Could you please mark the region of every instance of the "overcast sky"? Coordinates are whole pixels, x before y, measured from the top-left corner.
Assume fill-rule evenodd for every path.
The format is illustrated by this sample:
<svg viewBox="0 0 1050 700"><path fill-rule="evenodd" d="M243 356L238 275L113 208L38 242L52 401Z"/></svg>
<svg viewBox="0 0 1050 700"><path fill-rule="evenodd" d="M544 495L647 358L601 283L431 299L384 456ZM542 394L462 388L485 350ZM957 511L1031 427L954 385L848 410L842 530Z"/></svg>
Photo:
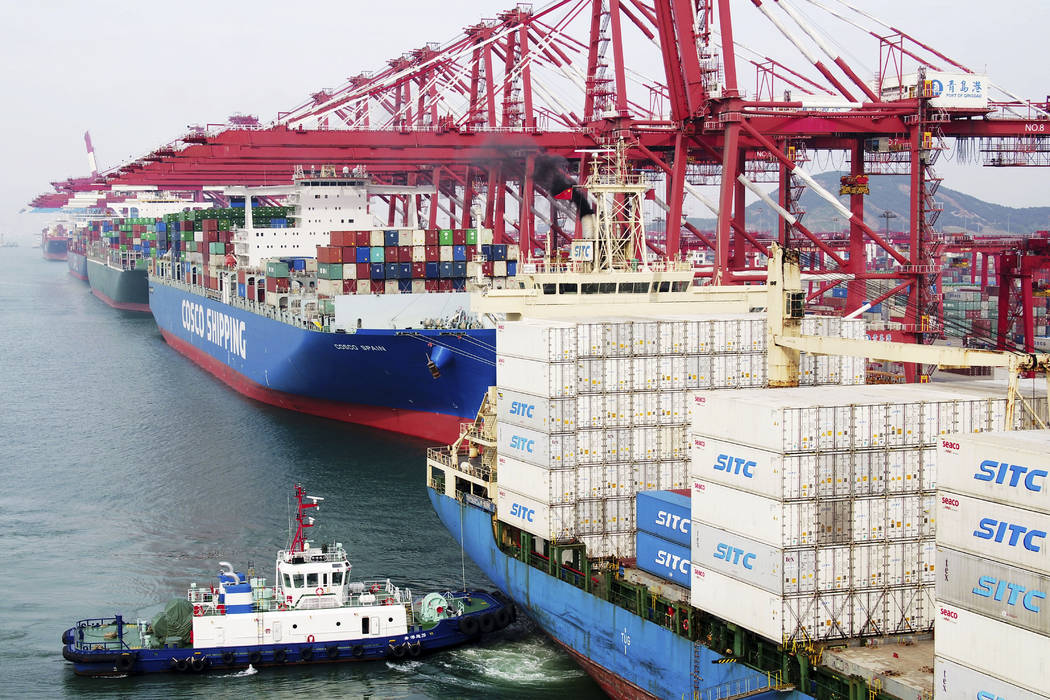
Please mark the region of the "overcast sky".
<svg viewBox="0 0 1050 700"><path fill-rule="evenodd" d="M0 189L0 231L23 233L39 231L47 218L16 214L37 194L51 190L49 181L88 174L82 132L91 131L100 168L110 167L180 136L190 124L221 122L235 112L254 114L264 121L299 104L310 92L341 85L350 74L384 67L385 61L430 41L444 43L465 26L513 5L509 2L390 0L383 2L316 0L309 2L190 0L161 3L109 0L0 0L0 89L3 95ZM1046 68L1049 56L1050 1L1010 0L993 4L982 0L855 0L879 16L1024 97L1044 100L1050 91ZM945 159L939 168L947 186L999 203L1014 206L1050 206L1045 169L995 169L956 165ZM748 0L733 0L736 39L762 51L784 43ZM867 78L877 66L876 43L842 43L843 56ZM783 54L783 47L768 51L797 68L805 64L799 55ZM794 0L799 9L816 12L805 0ZM753 92L753 77L741 86Z"/></svg>

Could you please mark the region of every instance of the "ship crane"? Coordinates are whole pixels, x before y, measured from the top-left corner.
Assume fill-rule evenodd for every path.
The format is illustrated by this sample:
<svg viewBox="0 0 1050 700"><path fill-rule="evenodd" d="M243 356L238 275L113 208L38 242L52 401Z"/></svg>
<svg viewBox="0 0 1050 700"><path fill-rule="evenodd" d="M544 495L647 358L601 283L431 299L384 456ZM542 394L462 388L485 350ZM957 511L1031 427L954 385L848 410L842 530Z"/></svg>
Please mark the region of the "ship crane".
<svg viewBox="0 0 1050 700"><path fill-rule="evenodd" d="M882 341L873 341L806 335L800 333L805 295L801 288L801 277L798 252L785 249L772 242L767 281L768 303L767 312L769 337L767 363L770 387L794 387L799 385L799 365L801 352L817 355L839 355L893 361L936 365L941 368L994 367L1007 368L1009 375L1005 423L1008 429L1012 426L1017 404L1021 405L1041 428L1046 429L1047 425L1035 412L1018 389L1021 373L1044 372L1047 380L1047 392L1050 397L1050 353L1020 353Z"/></svg>

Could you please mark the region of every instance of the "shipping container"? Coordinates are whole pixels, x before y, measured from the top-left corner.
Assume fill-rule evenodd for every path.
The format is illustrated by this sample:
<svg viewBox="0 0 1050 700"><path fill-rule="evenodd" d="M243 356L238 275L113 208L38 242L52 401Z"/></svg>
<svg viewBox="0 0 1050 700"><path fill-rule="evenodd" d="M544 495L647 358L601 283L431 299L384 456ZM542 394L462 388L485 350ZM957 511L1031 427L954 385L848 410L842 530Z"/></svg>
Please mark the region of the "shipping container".
<svg viewBox="0 0 1050 700"><path fill-rule="evenodd" d="M636 506L637 511L636 520L638 529L687 547L691 545L691 536L690 497L683 494L670 491L650 491L637 493Z"/></svg>
<svg viewBox="0 0 1050 700"><path fill-rule="evenodd" d="M640 569L667 581L675 583L686 588L690 586L691 570L690 555L688 547L666 540L639 529L636 536L636 566Z"/></svg>
<svg viewBox="0 0 1050 700"><path fill-rule="evenodd" d="M506 424L497 424L497 445L499 454L540 466L553 469L572 467L576 465L576 434L548 434L517 426Z"/></svg>
<svg viewBox="0 0 1050 700"><path fill-rule="evenodd" d="M939 546L963 551L1024 568L1040 574L1050 574L1050 514L1009 506L941 489L937 493L937 517L938 521L937 542Z"/></svg>
<svg viewBox="0 0 1050 700"><path fill-rule="evenodd" d="M936 590L938 600L1044 635L1050 635L1050 605L1046 601L1050 586L1050 575L1040 574L978 556L941 547L937 551L937 567L940 573L936 578Z"/></svg>
<svg viewBox="0 0 1050 700"><path fill-rule="evenodd" d="M574 511L573 506L549 506L527 496L515 493L500 486L498 490L497 515L499 520L513 525L528 533L550 541L566 540L572 536Z"/></svg>
<svg viewBox="0 0 1050 700"><path fill-rule="evenodd" d="M560 503L560 499L552 499L551 474L571 473L571 469L560 472L551 472L550 470L502 455L498 455L497 460L497 478L500 487L521 494L543 504Z"/></svg>
<svg viewBox="0 0 1050 700"><path fill-rule="evenodd" d="M1050 637L1034 633L999 620L969 611L962 607L939 601L935 629L936 655L1004 680L1032 692L1047 692L1047 660L1050 656Z"/></svg>
<svg viewBox="0 0 1050 700"><path fill-rule="evenodd" d="M934 663L934 684L936 700L1044 700L1050 696L1027 691L992 675L981 672L947 659L937 656Z"/></svg>
<svg viewBox="0 0 1050 700"><path fill-rule="evenodd" d="M913 494L833 500L784 502L695 478L692 482L692 505L693 519L728 531L740 533L779 548L857 543L872 541L891 541L933 536L934 520L932 511L934 496Z"/></svg>
<svg viewBox="0 0 1050 700"><path fill-rule="evenodd" d="M938 448L938 465L941 476L939 483L943 489L1009 505L1050 514L1050 430L1033 430L973 435L949 435L941 439Z"/></svg>
<svg viewBox="0 0 1050 700"><path fill-rule="evenodd" d="M541 432L574 432L577 426L577 408L576 399L570 398L553 399L508 389L498 388L497 393L497 417L499 422L526 427Z"/></svg>
<svg viewBox="0 0 1050 700"><path fill-rule="evenodd" d="M500 357L517 357L550 362L569 361L576 361L576 326L570 322L550 320L528 319L522 321L504 322L497 325L497 352Z"/></svg>
<svg viewBox="0 0 1050 700"><path fill-rule="evenodd" d="M922 632L932 627L936 610L932 596L932 586L893 588L871 591L805 594L794 596L780 596L760 588L746 584L693 562L690 599L693 606L745 628L778 643L794 640L808 640L817 641Z"/></svg>

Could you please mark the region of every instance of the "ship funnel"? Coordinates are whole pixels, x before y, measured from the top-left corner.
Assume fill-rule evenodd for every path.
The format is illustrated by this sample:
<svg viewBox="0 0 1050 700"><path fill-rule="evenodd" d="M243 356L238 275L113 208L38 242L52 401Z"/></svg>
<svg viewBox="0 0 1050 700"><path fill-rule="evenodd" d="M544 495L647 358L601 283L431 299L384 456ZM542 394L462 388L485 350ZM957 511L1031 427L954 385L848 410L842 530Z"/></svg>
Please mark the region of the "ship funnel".
<svg viewBox="0 0 1050 700"><path fill-rule="evenodd" d="M582 239L594 239L596 234L596 218L594 214L588 214L580 218Z"/></svg>

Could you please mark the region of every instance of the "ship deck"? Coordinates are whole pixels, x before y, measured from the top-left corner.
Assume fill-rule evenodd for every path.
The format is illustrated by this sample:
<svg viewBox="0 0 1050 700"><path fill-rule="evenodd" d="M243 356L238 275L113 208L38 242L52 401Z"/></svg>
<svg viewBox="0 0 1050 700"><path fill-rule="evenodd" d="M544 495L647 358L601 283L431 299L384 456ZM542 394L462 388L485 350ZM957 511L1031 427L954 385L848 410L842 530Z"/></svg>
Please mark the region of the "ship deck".
<svg viewBox="0 0 1050 700"><path fill-rule="evenodd" d="M82 639L77 639L77 646L94 650L108 649L119 652L122 648L118 640L117 626L114 622L101 623L85 625L77 630L78 635L81 630L83 634ZM123 639L125 647L129 649L141 649L146 647L138 625L124 622L123 627Z"/></svg>
<svg viewBox="0 0 1050 700"><path fill-rule="evenodd" d="M848 676L856 675L865 679L871 688L879 686L888 695L904 699L933 697L934 685L933 669L934 663L934 639L916 639L905 638L897 643L886 643L876 646L857 646L825 650L820 663Z"/></svg>

